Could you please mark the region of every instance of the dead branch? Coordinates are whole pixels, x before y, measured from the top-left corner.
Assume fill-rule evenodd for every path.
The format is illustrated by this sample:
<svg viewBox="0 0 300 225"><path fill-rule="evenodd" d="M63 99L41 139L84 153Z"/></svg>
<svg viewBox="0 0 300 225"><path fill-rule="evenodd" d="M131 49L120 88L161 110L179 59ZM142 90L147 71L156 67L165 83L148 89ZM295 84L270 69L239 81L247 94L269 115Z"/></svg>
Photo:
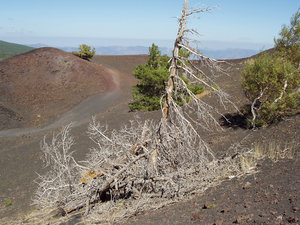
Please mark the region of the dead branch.
<svg viewBox="0 0 300 225"><path fill-rule="evenodd" d="M217 170L214 154L199 134L193 125L198 124L208 130L212 125L219 126L213 114L223 115L220 112L194 95L180 76L183 70L183 76L194 82L199 83L213 90L219 98L224 106L228 103L233 104L225 93L220 90L211 77L200 68L187 59L178 55L181 48L198 57L211 71L215 70L219 73L225 73L219 66L219 61L210 58L200 53L189 45L187 34L196 33L194 29L186 29L187 19L193 14L206 12L210 9L197 9L189 10L188 0L186 0L179 23L179 27L173 50L173 55L170 62L170 73L165 92L161 102L162 117L159 122L135 120L123 128L109 132L107 127L102 125L93 118L88 128L88 134L95 146L91 148L86 160L79 163L75 161L70 150L73 140L69 133L69 127L64 128L59 134L53 137L52 144L48 145L45 138L41 147L50 170L45 176L39 175L38 188L36 194L35 203L44 207L48 206L59 207L63 209L68 213L85 207L85 214L88 214L95 203L109 201L116 202L122 199L136 199L141 206L151 198L170 200L204 188L206 184L217 178L214 174ZM175 100L180 99L186 104L179 106ZM186 95L190 96L190 101L186 101Z"/></svg>
<svg viewBox="0 0 300 225"><path fill-rule="evenodd" d="M276 104L279 100L281 100L286 89L288 84L287 85L287 80L285 80L284 84L283 89L278 98L276 98L272 104L272 105Z"/></svg>
<svg viewBox="0 0 300 225"><path fill-rule="evenodd" d="M260 95L254 99L251 105L252 121L252 125L254 130L255 128L255 121L257 116L256 112L257 108L255 106L258 100L260 100L260 97L261 99L264 93L267 88L267 86L265 89L260 91Z"/></svg>

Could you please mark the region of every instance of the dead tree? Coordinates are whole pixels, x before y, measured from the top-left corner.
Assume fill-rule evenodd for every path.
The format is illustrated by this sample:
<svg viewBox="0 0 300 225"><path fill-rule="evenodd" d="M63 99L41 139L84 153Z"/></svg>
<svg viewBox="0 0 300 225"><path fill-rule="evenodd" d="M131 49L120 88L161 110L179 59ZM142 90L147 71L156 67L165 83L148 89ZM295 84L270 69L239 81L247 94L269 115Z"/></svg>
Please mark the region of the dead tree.
<svg viewBox="0 0 300 225"><path fill-rule="evenodd" d="M170 199L185 195L202 188L203 181L208 182L213 178L213 170L206 170L209 163L214 157L213 153L198 133L195 124L207 129L212 125L218 127L218 123L213 114L222 115L216 109L206 103L191 92L184 81L183 76L195 83L203 85L217 96L222 105L231 103L228 97L214 82L214 76L218 73L225 73L218 65L222 63L203 55L190 45L188 34L196 34L197 32L186 27L188 18L194 14L206 12L211 9L189 9L187 0L186 0L179 23L179 27L171 61L170 74L165 94L161 99L162 118L159 122L149 121L142 122L137 120L117 131L112 131L109 135L107 129L94 119L90 123L88 131L89 136L95 145L91 150L85 161L77 163L69 152L72 142L68 129L56 136L50 146L44 141L42 147L46 159L50 159L50 170L45 176L39 176L38 187L36 194L35 203L44 206L61 207L66 213L85 207L85 214L89 212L91 206L100 201L124 199L135 199L142 202L146 199L161 198ZM182 49L198 57L197 61L182 57L178 52ZM176 103L176 99L180 99L184 102L184 106L180 106ZM189 101L185 100L188 94ZM202 71L204 67L207 72Z"/></svg>
<svg viewBox="0 0 300 225"><path fill-rule="evenodd" d="M214 81L214 75L226 74L226 71L222 69L221 64L225 62L215 60L204 55L190 45L191 38L187 38L189 34L194 34L198 35L198 32L193 29L187 28L187 21L189 17L195 14L208 12L212 9L189 9L189 1L185 0L185 4L180 18L178 19L179 27L173 50L173 54L171 59L170 74L166 88L166 92L162 99L163 100L161 124L167 127L169 123L174 125L174 121L177 121L177 125L187 127L193 131L197 135L199 135L192 124L200 125L203 128L208 129L213 125L217 126L219 125L213 114L216 113L221 116L224 116L216 109L204 102L190 91L185 82L180 75L194 82L205 86L206 90L212 91L218 98L223 106L227 103L234 105L230 100L228 95L220 89ZM182 48L190 54L198 59L197 61L181 56L179 53ZM186 104L183 108L178 105L174 99L174 97L179 98ZM186 99L183 93L187 93L190 97L190 101L186 103ZM194 118L190 114L184 112L189 111L194 112ZM212 156L210 151L206 146L206 151ZM202 145L205 145L200 136L199 137ZM207 68L205 73L202 68Z"/></svg>

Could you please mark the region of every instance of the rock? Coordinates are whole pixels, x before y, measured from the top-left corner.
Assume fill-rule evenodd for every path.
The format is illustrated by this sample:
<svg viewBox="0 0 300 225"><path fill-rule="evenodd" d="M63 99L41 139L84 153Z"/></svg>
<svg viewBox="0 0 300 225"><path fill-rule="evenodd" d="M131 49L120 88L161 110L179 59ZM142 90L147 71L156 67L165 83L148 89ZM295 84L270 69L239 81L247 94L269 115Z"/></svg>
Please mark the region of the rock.
<svg viewBox="0 0 300 225"><path fill-rule="evenodd" d="M278 215L280 216L276 217L277 220L282 221L283 217L282 215Z"/></svg>
<svg viewBox="0 0 300 225"><path fill-rule="evenodd" d="M293 216L291 216L287 219L289 223L295 223L296 221L295 217Z"/></svg>
<svg viewBox="0 0 300 225"><path fill-rule="evenodd" d="M249 189L251 187L251 183L250 182L246 182L244 186L243 185L243 189Z"/></svg>
<svg viewBox="0 0 300 225"><path fill-rule="evenodd" d="M262 167L262 164L261 163L257 163L256 166L258 167Z"/></svg>
<svg viewBox="0 0 300 225"><path fill-rule="evenodd" d="M300 209L297 207L293 207L293 211L296 212L300 211Z"/></svg>
<svg viewBox="0 0 300 225"><path fill-rule="evenodd" d="M192 215L191 221L194 221L202 219L206 216L202 215L200 215L195 213L195 214Z"/></svg>
<svg viewBox="0 0 300 225"><path fill-rule="evenodd" d="M222 213L229 212L231 210L228 208L223 208L220 212Z"/></svg>
<svg viewBox="0 0 300 225"><path fill-rule="evenodd" d="M249 215L241 215L237 217L237 219L232 223L241 224L245 224L249 223L252 219L252 217L255 215L251 214L247 214Z"/></svg>
<svg viewBox="0 0 300 225"><path fill-rule="evenodd" d="M213 224L216 225L223 225L224 223L224 221L222 220L218 220Z"/></svg>
<svg viewBox="0 0 300 225"><path fill-rule="evenodd" d="M210 209L215 207L216 205L210 202L205 202L205 205L204 203L203 209Z"/></svg>
<svg viewBox="0 0 300 225"><path fill-rule="evenodd" d="M58 209L55 209L50 213L51 217L61 217L66 215L66 214L65 210L61 208L56 208Z"/></svg>
<svg viewBox="0 0 300 225"><path fill-rule="evenodd" d="M249 208L251 206L247 203L245 203L244 206L244 208Z"/></svg>

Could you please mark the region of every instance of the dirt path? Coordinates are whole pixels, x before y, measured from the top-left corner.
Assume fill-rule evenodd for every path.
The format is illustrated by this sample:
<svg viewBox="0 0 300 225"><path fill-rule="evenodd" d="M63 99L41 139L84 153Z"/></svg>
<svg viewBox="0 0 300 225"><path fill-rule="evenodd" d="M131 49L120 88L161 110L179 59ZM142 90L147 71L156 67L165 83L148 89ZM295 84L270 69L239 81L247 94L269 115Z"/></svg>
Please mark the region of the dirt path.
<svg viewBox="0 0 300 225"><path fill-rule="evenodd" d="M245 224L285 224L290 223L299 224L300 213L299 196L299 172L299 159L295 161L286 160L277 164L267 162L261 166L260 173L245 178L226 181L220 186L211 189L199 196L188 201L172 205L156 211L145 212L138 216L128 220L126 224L230 224L234 223ZM37 177L36 172L43 173L43 167L40 157L39 142L44 134L71 121L77 121L72 132L76 144L73 149L77 159L82 159L87 153L91 143L86 135L86 123L92 115L97 114L97 118L100 122L109 124L110 128L118 128L123 124L134 117L135 113L128 113L128 103L131 98L130 87L134 81L130 75L114 71L114 78L118 78L118 87L105 95L90 97L46 126L34 129L7 130L0 133L0 224L14 224L9 221L20 216L23 220L23 215L32 211L33 207L29 205L36 186L33 181ZM299 116L290 118L286 121L275 126L271 129L262 129L256 132L251 132L251 142L263 141L267 143L271 140L280 141L283 145L299 139ZM237 142L250 132L238 127L228 127L223 134L208 135L208 141L219 156L223 155L230 144ZM243 103L244 99L241 90L239 70L232 77L221 82L225 89L234 97L235 102ZM137 113L142 118L160 118L160 112L152 113ZM207 201L213 204L207 209L202 208ZM10 200L13 205L6 207L5 200ZM247 182L251 183L248 189L243 188Z"/></svg>
<svg viewBox="0 0 300 225"><path fill-rule="evenodd" d="M94 115L105 112L111 107L119 103L120 98L122 97L122 93L120 89L120 80L119 73L111 69L110 70L114 81L117 86L106 94L99 94L88 98L83 101L51 122L49 124L39 128L19 128L4 130L0 131L0 137L11 137L25 135L31 135L42 132L55 129L62 126L66 125L72 122L73 123L73 127L81 125L86 122Z"/></svg>
<svg viewBox="0 0 300 225"><path fill-rule="evenodd" d="M132 76L121 72L112 68L109 68L114 79L115 87L105 94L99 94L88 98L44 127L4 130L0 131L0 181L0 224L12 224L8 221L14 220L19 217L22 217L33 210L35 208L31 204L34 191L36 188L34 181L37 177L37 172L42 174L45 170L41 159L40 142L45 134L50 138L53 131L58 129L62 126L73 122L72 136L74 137L75 143L73 150L75 151L74 156L78 159L84 159L91 144L89 138L86 136L87 124L93 115L97 116L98 120L104 123L112 124L114 128L118 127L123 121L127 121L134 115L129 113L128 103L131 98L131 94ZM6 201L12 202L11 206L6 206Z"/></svg>

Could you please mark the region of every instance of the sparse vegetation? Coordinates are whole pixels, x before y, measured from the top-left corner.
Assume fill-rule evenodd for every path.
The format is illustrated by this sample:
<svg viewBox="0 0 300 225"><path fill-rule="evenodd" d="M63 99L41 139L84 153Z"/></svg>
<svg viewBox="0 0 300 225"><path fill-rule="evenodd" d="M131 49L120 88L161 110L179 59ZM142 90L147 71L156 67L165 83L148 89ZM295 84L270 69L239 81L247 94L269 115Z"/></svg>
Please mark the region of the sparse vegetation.
<svg viewBox="0 0 300 225"><path fill-rule="evenodd" d="M248 62L248 64L244 70L242 81L244 90L246 95L252 102L251 111L252 117L249 126L256 127L265 126L279 120L283 116L288 115L299 107L300 65L300 14L299 9L296 14L292 17L290 27L285 26L284 25L280 34L281 38L275 39L275 52L271 54L267 53L263 53L254 60Z"/></svg>
<svg viewBox="0 0 300 225"><path fill-rule="evenodd" d="M12 201L10 200L6 200L5 202L5 206L8 207L12 205Z"/></svg>
<svg viewBox="0 0 300 225"><path fill-rule="evenodd" d="M188 10L188 0L186 0L179 23L178 35L175 40L173 55L168 62L169 66L166 89L160 99L162 114L160 121L145 121L135 120L119 130L108 131L108 129L93 118L88 129L88 135L94 144L85 161L78 162L73 157L72 147L74 142L70 132L70 126L63 128L61 132L54 136L49 143L45 137L41 144L41 149L44 154L44 160L49 169L45 175L39 175L34 203L44 208L51 207L59 208L66 214L78 210L85 209L85 215L92 214L88 221L90 223L114 222L132 215L139 211L152 208L158 208L175 200L185 198L192 193L196 193L218 184L226 178L231 178L251 172L256 165L258 157L263 158L261 154L254 152L253 146L249 147L240 142L233 147L235 155L225 155L216 160L213 153L197 131L194 126L196 124L208 129L213 125L218 126L218 122L212 114L220 114L217 110L206 103L198 99L194 92L199 92L198 88L192 91L189 86L191 81L196 81L209 89L218 97L221 103L231 103L227 96L213 81L212 74L206 74L185 56L180 56L180 50L184 49L195 54L200 58L199 62L209 66L209 71L216 68L220 70L218 61L206 57L190 46L184 35L190 31L185 26L187 18L195 13L208 11L204 10ZM206 208L208 210L219 206L213 203ZM155 67L155 60L148 64ZM181 107L182 103L190 102ZM152 52L157 53L157 48Z"/></svg>
<svg viewBox="0 0 300 225"><path fill-rule="evenodd" d="M71 53L83 59L88 60L94 56L95 52L95 48L91 49L91 47L85 44L83 44L79 46L79 50L81 51L74 51Z"/></svg>
<svg viewBox="0 0 300 225"><path fill-rule="evenodd" d="M287 65L293 72L298 64L290 59L281 65L277 65L292 54L286 54L277 49L275 54L262 54L256 62L257 57L221 62L203 56L190 46L192 30L185 26L188 17L194 13L207 11L193 8L188 11L187 0L179 22L178 35L174 44L174 55L168 59L168 75L159 98L159 111L148 113L128 113L128 103L131 99L131 84L136 81L131 75L135 65L146 63L147 55L135 56L135 60L128 60L128 56L109 56L106 63L103 57L94 56L92 63L57 49L45 48L0 62L0 93L1 97L0 112L0 135L1 167L0 224L123 224L150 224L155 222L173 224L255 224L299 224L300 168L300 146L299 138L300 114L283 119L280 123L267 128L254 130L241 128L246 120L238 113L224 117L221 113L234 113L222 88L228 91L241 107L248 102L241 88L241 69L247 59L250 65L257 63L257 71L264 70L271 74L265 81L266 86L272 85L273 90L277 88L275 80L285 72ZM221 118L229 122L233 121L232 126L217 127ZM21 122L17 129L8 129L10 120ZM219 76L218 65L224 65L228 76ZM289 88L290 80L280 83L283 93ZM259 112L259 104L264 96L256 100L251 108ZM190 52L196 53L200 60L189 60ZM88 116L97 113L86 129ZM75 121L73 131L70 125L60 128L71 120ZM29 123L28 114L34 120L40 124ZM283 94L272 100L278 102ZM254 119L254 125L258 126L259 121ZM82 100L84 104L73 107ZM39 145L39 139L47 134ZM35 207L28 202L33 199ZM215 133L214 125L220 131ZM223 109L223 102L228 109ZM42 152L37 152L39 146ZM217 86L214 81L222 86Z"/></svg>
<svg viewBox="0 0 300 225"><path fill-rule="evenodd" d="M44 160L49 169L48 173L39 176L35 200L35 204L45 207L57 207L62 209L65 213L84 208L86 215L90 213L91 206L95 206L92 211L99 215L95 217L103 221L103 212L112 215L115 207L119 209L124 207L124 199L135 206L123 209L126 213L117 217L123 217L128 216L140 209L144 209L152 204L156 207L174 199L185 196L209 186L211 181L217 179L218 175L215 157L194 126L201 126L209 130L212 126L218 126L218 122L212 115L218 111L201 100L190 90L189 85L198 84L214 89L214 93L223 104L231 103L226 94L219 89L212 88L217 85L213 80L215 73L205 73L199 68L199 64L209 67L209 72L214 70L222 72L218 61L207 57L191 47L186 36L193 31L185 27L188 16L209 11L208 9L202 10L188 9L188 0L186 0L182 16L179 20L179 28L174 46L173 55L168 62L167 57L161 56L155 44L150 50L149 59L145 67L139 67L137 71L151 70L157 72L163 72L163 75L144 77L156 84L149 87L158 92L156 85L165 91L161 93L160 102L162 113L161 120L157 121L145 120L147 121L134 120L131 124L120 129L108 133L107 128L94 119L89 125L88 134L95 145L88 155L86 160L79 163L73 158L72 153L73 138L70 134L69 126L65 127L59 134L54 136L50 144L44 139L41 144L41 148L44 154ZM189 53L199 57L198 64L194 64L188 57ZM196 93L200 92L202 88L194 88ZM188 95L188 103L181 107L181 102L186 103ZM112 209L106 208L112 204ZM163 80L167 81L166 88ZM139 73L142 77L144 73Z"/></svg>

